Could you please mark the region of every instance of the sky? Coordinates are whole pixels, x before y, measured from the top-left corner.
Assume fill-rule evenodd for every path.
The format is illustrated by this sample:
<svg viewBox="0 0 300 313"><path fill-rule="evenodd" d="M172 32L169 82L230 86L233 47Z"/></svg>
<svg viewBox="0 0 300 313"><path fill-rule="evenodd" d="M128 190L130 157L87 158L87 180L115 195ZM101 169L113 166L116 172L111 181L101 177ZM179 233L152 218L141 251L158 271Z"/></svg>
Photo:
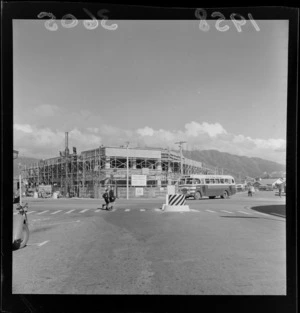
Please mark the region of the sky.
<svg viewBox="0 0 300 313"><path fill-rule="evenodd" d="M239 33L231 20L222 22L222 26L226 24L230 27L224 32L217 30L214 21L209 21L210 29L206 32L199 29L199 21L172 20L166 21L108 21L108 25L117 24L116 30L108 30L100 25L94 30L87 29L80 20L75 28L64 28L58 20L58 28L55 32L47 29L44 20L13 20L14 127L14 149L19 150L21 156L41 158L57 157L64 148L65 132L69 132L69 148L76 147L78 152L103 146L120 146L129 141L131 147L157 147L178 149L177 141L186 141L183 147L187 150L204 150L213 149L233 154L261 158L285 164L286 150L287 72L288 21L256 21L259 31L248 21Z"/></svg>

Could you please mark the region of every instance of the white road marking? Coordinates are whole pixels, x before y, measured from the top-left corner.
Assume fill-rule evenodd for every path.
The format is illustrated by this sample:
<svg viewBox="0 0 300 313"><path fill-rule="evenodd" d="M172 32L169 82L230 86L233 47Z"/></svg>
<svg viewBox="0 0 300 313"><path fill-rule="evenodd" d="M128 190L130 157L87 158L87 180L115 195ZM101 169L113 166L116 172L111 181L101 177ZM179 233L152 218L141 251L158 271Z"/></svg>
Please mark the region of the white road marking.
<svg viewBox="0 0 300 313"><path fill-rule="evenodd" d="M255 213L267 216L270 216L267 214L256 211L255 212Z"/></svg>
<svg viewBox="0 0 300 313"><path fill-rule="evenodd" d="M161 211L161 209L156 208L153 210L157 211Z"/></svg>
<svg viewBox="0 0 300 313"><path fill-rule="evenodd" d="M40 247L49 242L49 240L48 240L46 241L45 241L37 245Z"/></svg>
<svg viewBox="0 0 300 313"><path fill-rule="evenodd" d="M131 210L129 209L125 209L125 212L129 212Z"/></svg>
<svg viewBox="0 0 300 313"><path fill-rule="evenodd" d="M205 210L205 211L213 213L217 213L215 211L207 210Z"/></svg>
<svg viewBox="0 0 300 313"><path fill-rule="evenodd" d="M252 214L242 211L237 211L239 212L247 215L251 215Z"/></svg>
<svg viewBox="0 0 300 313"><path fill-rule="evenodd" d="M284 218L286 217L283 215L281 215L276 213L272 213L272 212L270 214L274 215Z"/></svg>
<svg viewBox="0 0 300 313"><path fill-rule="evenodd" d="M47 210L42 212L36 213L39 215L43 214L49 211L50 210Z"/></svg>
<svg viewBox="0 0 300 313"><path fill-rule="evenodd" d="M18 213L19 212L14 212L13 215L17 215Z"/></svg>
<svg viewBox="0 0 300 313"><path fill-rule="evenodd" d="M47 227L49 225L56 225L70 223L76 223L81 221L79 220L76 221L64 222L57 223L47 224L46 223Z"/></svg>
<svg viewBox="0 0 300 313"><path fill-rule="evenodd" d="M35 212L37 211L31 211L26 214L30 214Z"/></svg>
<svg viewBox="0 0 300 313"><path fill-rule="evenodd" d="M89 210L90 209L85 209L81 211L78 213L83 213Z"/></svg>
<svg viewBox="0 0 300 313"><path fill-rule="evenodd" d="M190 211L195 212L201 212L198 210L194 209L190 209Z"/></svg>
<svg viewBox="0 0 300 313"><path fill-rule="evenodd" d="M102 209L98 209L94 211L97 213L101 211L101 210Z"/></svg>
<svg viewBox="0 0 300 313"><path fill-rule="evenodd" d="M63 210L59 210L57 211L56 211L50 214L56 214L62 211Z"/></svg>
<svg viewBox="0 0 300 313"><path fill-rule="evenodd" d="M232 214L234 213L229 211L223 210L220 211L228 213Z"/></svg>
<svg viewBox="0 0 300 313"><path fill-rule="evenodd" d="M51 218L43 218L39 219L33 219L32 222L41 221L48 220Z"/></svg>
<svg viewBox="0 0 300 313"><path fill-rule="evenodd" d="M74 209L72 210L71 210L65 213L66 214L68 214L76 210Z"/></svg>
<svg viewBox="0 0 300 313"><path fill-rule="evenodd" d="M145 211L145 209L140 209L140 211Z"/></svg>

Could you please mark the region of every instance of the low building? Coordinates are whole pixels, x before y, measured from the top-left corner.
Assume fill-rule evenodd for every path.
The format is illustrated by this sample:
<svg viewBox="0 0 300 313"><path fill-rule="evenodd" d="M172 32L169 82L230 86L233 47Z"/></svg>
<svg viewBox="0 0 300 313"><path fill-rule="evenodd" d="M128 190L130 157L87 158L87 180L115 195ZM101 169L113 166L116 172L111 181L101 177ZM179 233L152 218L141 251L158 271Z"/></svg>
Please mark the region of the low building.
<svg viewBox="0 0 300 313"><path fill-rule="evenodd" d="M277 186L277 185L282 183L283 181L283 179L279 178L271 178L267 179L262 179L253 183L253 185L255 188L268 190L272 190L278 187Z"/></svg>
<svg viewBox="0 0 300 313"><path fill-rule="evenodd" d="M75 153L77 151L74 147L71 155L68 148L57 157L39 161L23 170L22 174L28 181L30 186L36 187L41 184L53 186L53 191L59 190L63 195L75 195L81 197L99 197L100 189L109 184L114 186L120 190L128 185L134 188L139 187L152 188L156 188L160 191L168 185L173 184L178 180L181 175L181 166L184 174L209 174L215 172L205 167L201 162L182 157L179 152L164 149L146 148L108 147L101 146L95 149L83 151L79 154ZM142 186L135 186L139 180Z"/></svg>

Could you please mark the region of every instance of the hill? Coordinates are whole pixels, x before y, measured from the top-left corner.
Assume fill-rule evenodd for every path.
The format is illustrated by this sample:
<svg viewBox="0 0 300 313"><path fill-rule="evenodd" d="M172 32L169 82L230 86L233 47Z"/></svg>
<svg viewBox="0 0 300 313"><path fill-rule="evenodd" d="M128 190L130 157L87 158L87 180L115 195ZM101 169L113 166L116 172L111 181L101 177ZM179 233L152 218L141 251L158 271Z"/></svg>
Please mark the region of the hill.
<svg viewBox="0 0 300 313"><path fill-rule="evenodd" d="M201 151L183 151L184 156L194 160L202 162L209 168L213 168L217 167L220 171L223 167L223 173L225 174L229 173L237 178L241 177L243 179L247 176L254 177L262 177L268 173L272 176L274 172L273 177L282 176L282 173L285 172L285 165L255 157L250 157L233 155L228 153L221 152L216 150L203 150Z"/></svg>

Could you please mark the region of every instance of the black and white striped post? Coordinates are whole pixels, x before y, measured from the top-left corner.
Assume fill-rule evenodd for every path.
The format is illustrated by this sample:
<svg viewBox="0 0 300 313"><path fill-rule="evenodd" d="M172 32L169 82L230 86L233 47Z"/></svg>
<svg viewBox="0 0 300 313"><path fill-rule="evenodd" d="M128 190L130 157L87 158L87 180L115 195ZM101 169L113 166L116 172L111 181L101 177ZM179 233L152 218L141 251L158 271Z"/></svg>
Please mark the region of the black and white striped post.
<svg viewBox="0 0 300 313"><path fill-rule="evenodd" d="M186 200L185 195L181 194L167 194L166 197L166 204L163 204L162 210L167 211L190 211L189 207L190 206L186 205Z"/></svg>

